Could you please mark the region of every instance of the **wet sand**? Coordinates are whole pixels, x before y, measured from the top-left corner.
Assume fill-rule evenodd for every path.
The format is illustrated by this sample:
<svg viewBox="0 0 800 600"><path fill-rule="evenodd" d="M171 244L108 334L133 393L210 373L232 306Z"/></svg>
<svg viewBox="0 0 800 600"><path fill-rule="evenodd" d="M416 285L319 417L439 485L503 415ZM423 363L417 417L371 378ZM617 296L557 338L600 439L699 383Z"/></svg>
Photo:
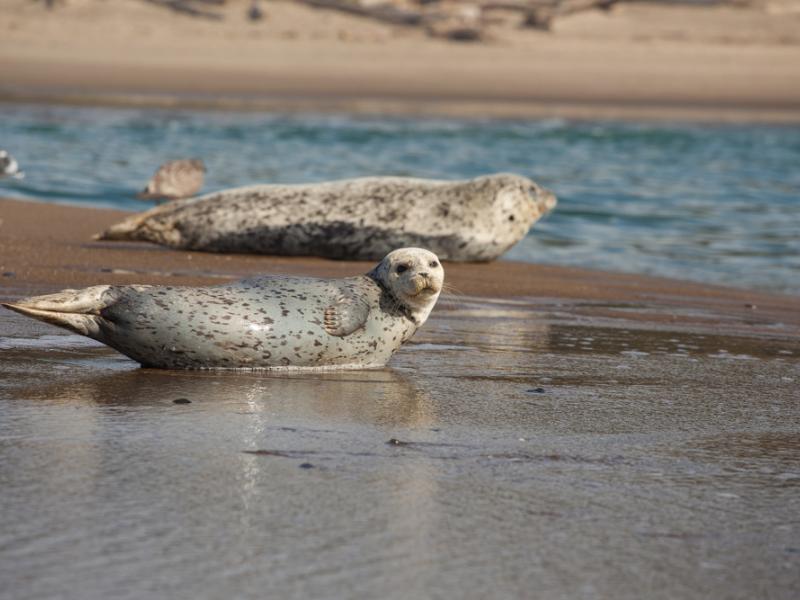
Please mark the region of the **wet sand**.
<svg viewBox="0 0 800 600"><path fill-rule="evenodd" d="M131 214L121 210L93 209L34 202L0 199L0 272L8 274L1 279L0 297L10 298L45 293L67 287L81 287L100 283L119 284L141 283L179 285L202 285L218 283L259 273L298 274L329 277L341 277L364 273L371 268L372 263L326 260L317 258L258 256L175 251L149 243L92 241L92 236ZM774 332L775 323L781 323L780 331L795 335L800 328L800 299L795 297L644 276L505 261L481 264L451 263L447 265L447 284L456 297L462 295L500 298L521 297L540 303L564 306L588 316L642 320L653 323L667 323L714 327L723 322L737 330L755 335ZM654 308L647 311L629 311L628 305Z"/></svg>
<svg viewBox="0 0 800 600"><path fill-rule="evenodd" d="M27 0L9 0L7 9L0 13L0 100L72 102L145 106L178 106L285 111L341 111L365 113L462 116L663 119L752 122L797 122L800 118L800 11L739 7L668 6L645 3L622 3L608 11L588 11L558 19L550 33L521 28L510 15L487 27L487 41L477 44L461 44L430 38L422 31L286 2L269 3L266 20L254 25L245 19L246 2L229 2L221 10L226 20L213 22L176 15L148 3L70 2L50 12Z"/></svg>
<svg viewBox="0 0 800 600"><path fill-rule="evenodd" d="M800 402L800 301L794 298L634 276L502 262L489 265L446 265L447 280L461 292L444 297L428 322L383 370L311 375L192 373L146 370L104 346L0 310L0 581L16 598L273 597L375 598L380 597L794 598L799 583ZM262 271L338 275L365 272L366 263L176 252L145 244L91 243L88 236L121 216L120 212L0 200L0 296L4 298L99 283L213 283Z"/></svg>

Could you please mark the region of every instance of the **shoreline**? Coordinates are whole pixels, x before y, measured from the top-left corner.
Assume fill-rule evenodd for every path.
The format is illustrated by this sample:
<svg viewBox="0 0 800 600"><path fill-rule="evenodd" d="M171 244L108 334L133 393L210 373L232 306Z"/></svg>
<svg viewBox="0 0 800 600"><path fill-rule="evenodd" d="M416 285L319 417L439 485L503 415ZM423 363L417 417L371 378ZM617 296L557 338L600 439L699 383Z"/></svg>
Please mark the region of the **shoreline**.
<svg viewBox="0 0 800 600"><path fill-rule="evenodd" d="M618 103L589 100L581 102L573 100L466 100L435 98L400 99L385 97L363 97L298 95L274 96L230 96L220 95L120 92L100 90L38 89L11 90L0 86L0 104L54 105L130 109L195 110L291 114L342 114L369 117L449 118L475 120L561 119L575 121L610 121L663 123L680 122L716 125L800 125L800 106L766 108L761 106L706 106L699 104Z"/></svg>
<svg viewBox="0 0 800 600"><path fill-rule="evenodd" d="M0 296L4 300L100 284L211 285L261 273L324 277L347 277L367 272L373 263L316 258L205 253L173 250L147 243L93 241L90 236L130 213L125 211L0 198ZM615 323L647 330L683 330L714 333L723 326L728 334L754 338L777 338L800 339L800 297L638 275L500 260L492 263L445 263L446 283L451 292L449 302L467 298L525 303L592 323Z"/></svg>
<svg viewBox="0 0 800 600"><path fill-rule="evenodd" d="M740 294L764 294L771 296L800 300L800 295L786 289L739 285L726 282L710 282L699 279L673 277L669 275L649 274L642 272L608 269L549 261L536 263L507 257L510 251L494 261L486 263L449 263L453 265L470 265L515 264L541 268L551 268L556 270L608 275L660 282L664 285L684 285L712 289L720 293L733 292ZM144 204L140 210L134 210L128 207L122 208L110 202L80 201L65 199L44 199L24 194L14 195L12 191L6 189L6 196L0 195L0 209L14 206L32 204L42 206L60 207L99 214L104 213L103 218L96 220L98 227L85 241L94 241L91 235L102 231L109 225L120 221L134 214L144 212L155 206ZM341 263L368 264L367 262L347 261L310 256L295 256L228 254L222 253L218 256L249 256L275 259L321 261L333 264ZM137 246L148 246L174 252L195 252L165 248L146 242L109 241L101 240L99 244L119 244L120 249L126 244ZM512 286L503 293L512 296L524 296ZM198 251L198 255L215 255L215 253ZM0 218L0 234L2 234L2 218ZM488 295L481 292L473 292L477 295Z"/></svg>

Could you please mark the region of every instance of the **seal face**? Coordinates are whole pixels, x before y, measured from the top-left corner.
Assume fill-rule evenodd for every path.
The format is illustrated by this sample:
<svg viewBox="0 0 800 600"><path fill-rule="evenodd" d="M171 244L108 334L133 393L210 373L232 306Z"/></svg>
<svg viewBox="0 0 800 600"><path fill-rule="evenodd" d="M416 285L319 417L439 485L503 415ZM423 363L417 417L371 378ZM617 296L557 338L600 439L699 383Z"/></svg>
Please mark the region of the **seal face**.
<svg viewBox="0 0 800 600"><path fill-rule="evenodd" d="M392 251L367 275L341 279L264 276L212 287L132 286L97 286L31 298L3 306L101 341L148 367L198 369L224 368L283 369L367 368L385 365L394 352L426 321L442 289L444 273L436 255L420 248L406 248Z"/></svg>
<svg viewBox="0 0 800 600"><path fill-rule="evenodd" d="M427 247L443 259L457 261L487 261L497 258L527 234L532 224L556 205L555 196L529 179L513 174L498 174L465 181L450 182L394 177L365 178L306 185L266 185L237 188L189 200L178 200L131 217L100 234L99 239L149 241L175 248L205 251L289 255L314 255L339 259L378 260L394 248L408 246Z"/></svg>

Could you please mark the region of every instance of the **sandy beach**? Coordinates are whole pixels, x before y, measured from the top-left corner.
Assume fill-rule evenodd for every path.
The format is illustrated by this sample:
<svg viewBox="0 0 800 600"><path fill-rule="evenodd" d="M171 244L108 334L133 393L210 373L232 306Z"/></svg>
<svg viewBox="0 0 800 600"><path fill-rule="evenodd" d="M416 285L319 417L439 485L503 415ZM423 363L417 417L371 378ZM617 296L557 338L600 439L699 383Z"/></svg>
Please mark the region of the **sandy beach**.
<svg viewBox="0 0 800 600"><path fill-rule="evenodd" d="M99 343L0 307L0 597L80 600L160 598L383 598L617 598L623 600L795 598L800 587L800 443L800 297L737 287L534 263L552 248L579 249L556 237L527 263L444 264L446 289L426 323L383 369L326 373L173 371L149 369ZM487 24L483 41L463 44L434 38L422 31L286 2L261 2L266 18L249 23L246 0L204 3L225 18L213 21L174 14L156 2L63 0L48 12L40 1L6 0L0 12L0 102L491 117L541 117L765 123L800 123L800 13L792 0L765 0L739 6L695 7L636 2L556 19L550 32L522 29L509 14ZM289 133L269 121L248 138L249 121L209 128L207 111L180 123L143 109L134 126L91 110L16 120L6 130L27 176L6 189L30 200L0 198L0 301L101 284L214 285L261 273L343 278L369 271L371 263L307 258L185 252L145 243L96 241L91 237L131 213L57 203L120 200L113 206L134 207L132 192L166 153L190 150L209 160L219 187L279 178L320 179L312 164L323 153L365 158L358 169L377 170L381 145L315 142L319 122ZM574 237L614 237L610 255L638 265L638 272L684 273L689 263L710 270L758 254L759 261L738 263L739 274L780 265L778 279L793 272L793 128L705 127L676 132L659 123L649 131L606 131L609 145L581 145L570 127L559 133L566 141L543 151L569 166L546 169L523 144L494 145L512 166L550 173ZM438 140L470 150L438 176L488 168L486 135L430 139L426 120L409 134L409 152L430 146L405 169L416 174L447 151ZM300 159L258 166L265 152L281 152L285 139ZM668 255L677 270L655 271L636 258ZM695 151L713 129L747 130ZM673 246L639 245L630 232L671 238ZM603 195L595 192L628 167L635 176ZM538 144L541 133L500 132L501 137ZM216 135L231 142L200 150L202 138ZM763 235L744 236L742 227L754 228L756 210ZM689 180L677 156L698 167ZM82 130L104 117L108 123L84 136ZM361 140L364 132L348 129L336 134ZM402 122L380 135L398 139ZM589 163L600 154L612 158L598 167ZM169 145L153 147L170 127Z"/></svg>
<svg viewBox="0 0 800 600"><path fill-rule="evenodd" d="M372 267L370 263L307 258L221 254L175 251L147 243L92 241L91 237L131 213L115 210L86 208L0 199L0 271L5 273L1 295L5 299L50 292L65 287L82 287L101 283L122 284L208 285L260 273L297 274L321 277L342 277L364 273ZM456 295L502 298L520 298L567 307L580 314L715 328L723 319L727 326L756 335L769 334L774 323L782 323L781 334L800 335L800 298L653 277L504 261L483 264L447 264L447 283ZM629 311L624 304L652 306L653 310Z"/></svg>
<svg viewBox="0 0 800 600"><path fill-rule="evenodd" d="M766 7L703 7L656 5L644 3L620 4L607 11L587 11L557 19L549 32L521 29L512 18L488 25L485 42L461 43L431 38L419 29L388 25L349 15L286 2L269 3L265 20L250 24L245 17L246 2L228 2L220 9L223 21L196 19L141 2L70 1L48 12L37 3L9 0L0 15L0 99L5 100L251 109L338 111L390 114L468 115L472 116L667 119L764 122L797 122L800 118L800 15L787 4L773 3Z"/></svg>
<svg viewBox="0 0 800 600"><path fill-rule="evenodd" d="M445 264L446 280L458 293L446 293L425 325L384 369L311 375L161 371L148 369L93 341L0 309L0 530L0 585L21 597L51 598L232 597L333 598L484 597L564 597L665 598L794 598L798 582L797 512L800 303L797 298L644 277L500 261L489 265ZM102 283L212 284L255 273L300 273L335 276L363 273L367 263L179 252L145 244L92 242L89 236L123 216L123 212L4 200L0 202L0 299Z"/></svg>

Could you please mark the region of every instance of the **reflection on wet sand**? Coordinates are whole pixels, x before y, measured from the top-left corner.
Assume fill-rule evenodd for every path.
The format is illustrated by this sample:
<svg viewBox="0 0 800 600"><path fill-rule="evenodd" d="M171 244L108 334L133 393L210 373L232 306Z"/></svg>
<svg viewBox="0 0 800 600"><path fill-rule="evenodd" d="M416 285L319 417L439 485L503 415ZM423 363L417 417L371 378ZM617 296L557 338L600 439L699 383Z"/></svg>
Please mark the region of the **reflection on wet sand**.
<svg viewBox="0 0 800 600"><path fill-rule="evenodd" d="M390 369L313 375L274 375L164 372L136 368L84 376L61 372L66 382L45 384L34 378L15 390L15 402L25 402L27 409L14 420L14 428L30 445L0 466L0 476L24 472L36 473L39 493L54 499L85 498L93 508L72 519L82 530L112 540L142 514L117 518L109 533L99 523L120 503L119 490L137 489L131 497L156 494L154 509L163 510L179 496L185 509L173 515L175 527L191 530L203 529L194 509L198 502L218 503L238 515L235 527L247 532L262 529L280 539L295 534L285 528L284 513L265 520L262 511L292 499L301 506L314 501L315 493L301 490L290 474L301 464L323 476L348 456L390 460L397 451L387 444L389 428L426 431L436 418L429 398L407 375ZM383 509L363 524L355 523L354 538L370 540L378 518L378 537L395 539L391 548L374 547L374 565L391 580L391 555L430 556L426 531L436 526L436 467L424 454L406 453L401 469L392 470L356 494L358 504ZM299 547L295 541L290 553L332 555L327 528L310 530L308 540ZM255 542L248 532L225 549L229 553L247 555ZM336 484L328 493L344 507L355 500L347 488ZM330 568L349 568L337 558L314 567L311 575L324 578ZM286 564L281 576L291 580L310 565ZM354 430L366 432L373 450L365 452L353 437ZM60 543L50 544L46 536L43 550L50 554L64 551ZM135 572L143 559L134 553L128 557ZM264 448L281 448L284 452L246 453ZM219 488L208 489L210 481L226 482ZM189 404L174 404L179 397L190 400ZM372 429L387 430L376 439ZM167 559L172 568L186 568ZM138 536L154 535L145 528ZM102 552L114 553L113 543ZM63 529L56 524L49 533ZM207 430L205 439L196 435Z"/></svg>
<svg viewBox="0 0 800 600"><path fill-rule="evenodd" d="M570 354L591 352L612 355L634 356L661 355L695 360L699 358L713 358L737 360L782 358L789 358L797 354L797 344L793 339L771 338L757 338L727 335L717 332L696 333L681 331L655 331L643 328L599 327L595 325L553 324L548 330L548 347L551 351Z"/></svg>
<svg viewBox="0 0 800 600"><path fill-rule="evenodd" d="M436 420L434 409L424 392L404 372L388 369L324 373L308 375L293 374L186 372L132 368L119 372L94 374L71 381L48 385L30 385L16 391L15 395L22 399L112 408L129 409L172 406L174 400L185 398L206 412L229 413L233 410L274 421L282 418L318 420L333 423L344 421L384 426L427 427Z"/></svg>
<svg viewBox="0 0 800 600"><path fill-rule="evenodd" d="M797 548L798 410L796 387L800 364L788 338L747 338L695 331L656 331L594 324L517 302L476 303L465 298L443 309L381 370L315 374L174 372L143 369L103 347L7 342L0 350L0 526L0 578L36 597L56 596L65 586L87 597L109 597L128 589L132 599L168 589L182 597L524 597L539 589L558 597L640 597L641 590L664 590L669 597L760 596L760 581L769 581L775 597L792 597L800 567Z"/></svg>
<svg viewBox="0 0 800 600"><path fill-rule="evenodd" d="M723 474L743 479L757 480L762 484L800 487L800 436L791 431L741 432L737 431L701 438L680 449L680 453L687 455L695 460L720 466Z"/></svg>

